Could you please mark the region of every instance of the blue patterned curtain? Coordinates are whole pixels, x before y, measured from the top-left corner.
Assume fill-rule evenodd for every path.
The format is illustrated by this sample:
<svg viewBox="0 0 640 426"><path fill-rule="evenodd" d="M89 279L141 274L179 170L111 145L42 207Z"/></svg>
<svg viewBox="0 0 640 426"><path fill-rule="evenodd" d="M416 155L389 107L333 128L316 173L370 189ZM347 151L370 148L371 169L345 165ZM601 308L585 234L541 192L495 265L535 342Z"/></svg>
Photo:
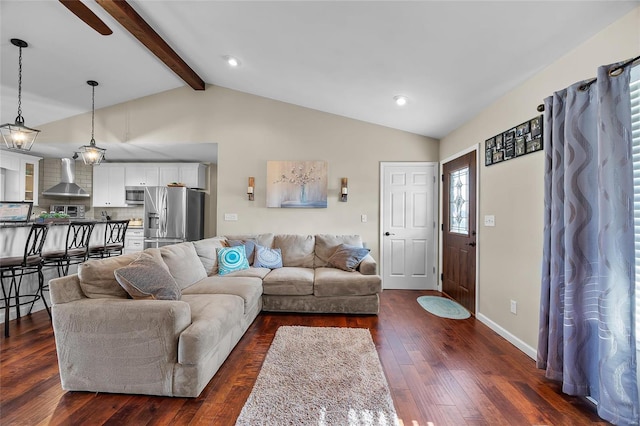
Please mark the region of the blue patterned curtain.
<svg viewBox="0 0 640 426"><path fill-rule="evenodd" d="M632 143L631 138L630 67L624 67L621 73L609 73L621 64L599 67L597 80L577 83L545 99L544 126L545 178L545 219L540 322L537 367L546 370L546 377L562 382L563 392L572 395L592 396L598 403L598 414L613 424L639 424L634 313L635 282Z"/></svg>

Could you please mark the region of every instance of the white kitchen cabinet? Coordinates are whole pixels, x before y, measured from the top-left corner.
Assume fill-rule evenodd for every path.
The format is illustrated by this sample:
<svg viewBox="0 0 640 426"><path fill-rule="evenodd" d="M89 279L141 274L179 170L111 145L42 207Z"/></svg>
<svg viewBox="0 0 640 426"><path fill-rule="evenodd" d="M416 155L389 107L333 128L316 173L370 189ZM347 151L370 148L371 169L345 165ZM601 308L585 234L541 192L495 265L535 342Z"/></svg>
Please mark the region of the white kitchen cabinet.
<svg viewBox="0 0 640 426"><path fill-rule="evenodd" d="M114 163L112 164L104 164L93 167L93 207L126 207L125 196L125 167L121 164Z"/></svg>
<svg viewBox="0 0 640 426"><path fill-rule="evenodd" d="M159 182L159 169L158 165L143 163L127 163L125 167L125 186L158 186Z"/></svg>
<svg viewBox="0 0 640 426"><path fill-rule="evenodd" d="M180 182L180 170L178 164L172 163L168 164L164 164L159 166L159 184L163 186L171 183L175 183Z"/></svg>
<svg viewBox="0 0 640 426"><path fill-rule="evenodd" d="M125 237L125 241L124 254L127 254L142 251L144 247L144 228L128 228Z"/></svg>
<svg viewBox="0 0 640 426"><path fill-rule="evenodd" d="M183 183L187 188L206 189L206 165L198 163L167 163L169 164L160 165L159 169L160 185L165 185L173 183Z"/></svg>
<svg viewBox="0 0 640 426"><path fill-rule="evenodd" d="M198 163L191 164L180 164L180 181L190 188L201 189L206 189L206 165Z"/></svg>
<svg viewBox="0 0 640 426"><path fill-rule="evenodd" d="M39 167L39 157L17 153L3 151L0 162L0 167L4 170L3 194L2 198L9 201L32 201L34 206L38 206L38 193L39 189L38 185Z"/></svg>

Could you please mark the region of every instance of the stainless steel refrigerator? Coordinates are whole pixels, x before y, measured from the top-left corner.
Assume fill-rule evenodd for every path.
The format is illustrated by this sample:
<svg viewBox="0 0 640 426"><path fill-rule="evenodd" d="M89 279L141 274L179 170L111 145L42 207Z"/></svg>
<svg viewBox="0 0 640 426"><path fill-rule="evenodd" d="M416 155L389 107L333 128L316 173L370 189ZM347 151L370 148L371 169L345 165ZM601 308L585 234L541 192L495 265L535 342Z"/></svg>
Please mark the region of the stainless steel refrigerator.
<svg viewBox="0 0 640 426"><path fill-rule="evenodd" d="M144 195L144 248L159 247L186 241L194 241L204 238L204 193L184 187L176 187L158 186L156 187L146 187Z"/></svg>

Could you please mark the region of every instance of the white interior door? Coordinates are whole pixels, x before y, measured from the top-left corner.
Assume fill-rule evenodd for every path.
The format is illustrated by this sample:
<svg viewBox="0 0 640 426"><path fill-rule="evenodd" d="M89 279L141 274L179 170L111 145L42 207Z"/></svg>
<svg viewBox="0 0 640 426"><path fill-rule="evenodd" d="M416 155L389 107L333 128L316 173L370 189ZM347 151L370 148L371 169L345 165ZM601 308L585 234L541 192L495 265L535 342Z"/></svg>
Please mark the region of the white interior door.
<svg viewBox="0 0 640 426"><path fill-rule="evenodd" d="M437 215L437 190L436 179L438 168L438 163L381 163L381 181L382 195L381 218L381 270L384 289L437 289L437 273L436 269L437 259L436 221Z"/></svg>

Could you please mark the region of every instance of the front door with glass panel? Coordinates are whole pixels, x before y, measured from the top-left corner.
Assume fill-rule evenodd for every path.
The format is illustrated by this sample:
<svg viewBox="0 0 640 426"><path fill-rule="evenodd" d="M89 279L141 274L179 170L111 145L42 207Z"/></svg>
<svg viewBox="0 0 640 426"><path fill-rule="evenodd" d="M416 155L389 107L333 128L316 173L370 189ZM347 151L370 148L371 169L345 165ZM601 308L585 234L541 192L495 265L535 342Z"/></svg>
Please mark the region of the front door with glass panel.
<svg viewBox="0 0 640 426"><path fill-rule="evenodd" d="M470 311L475 314L476 274L476 181L476 152L472 151L443 165L443 265L442 290Z"/></svg>

